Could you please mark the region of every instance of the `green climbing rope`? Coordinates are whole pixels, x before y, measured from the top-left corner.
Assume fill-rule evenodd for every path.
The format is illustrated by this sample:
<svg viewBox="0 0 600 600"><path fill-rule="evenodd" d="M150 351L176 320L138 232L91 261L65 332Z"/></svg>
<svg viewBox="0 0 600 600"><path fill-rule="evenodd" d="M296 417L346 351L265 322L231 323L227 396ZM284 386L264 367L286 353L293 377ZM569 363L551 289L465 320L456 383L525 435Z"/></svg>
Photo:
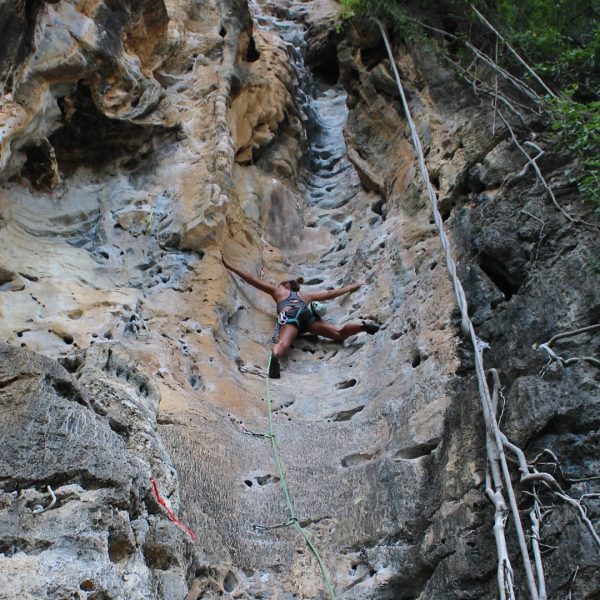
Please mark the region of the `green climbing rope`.
<svg viewBox="0 0 600 600"><path fill-rule="evenodd" d="M268 436L271 441L275 461L280 479L280 484L284 494L290 515L290 519L285 525L294 525L295 527L303 537L307 545L315 557L320 567L323 579L331 596L332 600L336 600L336 595L326 566L316 547L308 534L302 526L297 518L291 496L290 496L285 476L281 462L275 434L274 432L269 383L269 373L271 362L271 357L270 355L267 367L266 388L266 394L268 411L269 427Z"/></svg>

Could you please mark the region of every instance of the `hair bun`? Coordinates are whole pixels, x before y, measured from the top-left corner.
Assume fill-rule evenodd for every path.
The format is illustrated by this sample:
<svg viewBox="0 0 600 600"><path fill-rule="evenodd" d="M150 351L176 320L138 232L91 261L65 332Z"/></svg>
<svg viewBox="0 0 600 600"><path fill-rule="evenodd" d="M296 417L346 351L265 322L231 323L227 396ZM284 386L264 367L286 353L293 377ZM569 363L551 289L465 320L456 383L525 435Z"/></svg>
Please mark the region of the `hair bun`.
<svg viewBox="0 0 600 600"><path fill-rule="evenodd" d="M295 280L300 284L303 284L304 282L304 281L303 277L299 277Z"/></svg>

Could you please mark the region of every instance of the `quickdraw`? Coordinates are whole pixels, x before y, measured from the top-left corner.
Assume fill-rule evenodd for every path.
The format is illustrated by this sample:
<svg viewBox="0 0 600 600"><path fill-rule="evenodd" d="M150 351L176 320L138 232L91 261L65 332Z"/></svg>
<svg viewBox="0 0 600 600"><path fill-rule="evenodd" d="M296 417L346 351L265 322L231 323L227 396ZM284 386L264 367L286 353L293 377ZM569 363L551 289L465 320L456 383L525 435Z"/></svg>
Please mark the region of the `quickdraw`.
<svg viewBox="0 0 600 600"><path fill-rule="evenodd" d="M274 344L278 342L279 338L279 333L282 325L286 325L288 321L288 317L283 310L278 316L277 322L275 326L275 330L273 335L271 339Z"/></svg>

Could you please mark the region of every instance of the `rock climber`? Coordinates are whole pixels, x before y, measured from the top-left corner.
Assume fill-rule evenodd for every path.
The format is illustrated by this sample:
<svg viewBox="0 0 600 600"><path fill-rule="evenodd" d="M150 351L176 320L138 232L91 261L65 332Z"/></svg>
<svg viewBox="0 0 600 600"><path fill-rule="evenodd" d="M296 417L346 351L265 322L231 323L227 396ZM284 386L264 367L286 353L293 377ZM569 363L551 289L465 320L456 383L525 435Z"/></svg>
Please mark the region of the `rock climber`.
<svg viewBox="0 0 600 600"><path fill-rule="evenodd" d="M262 280L230 265L223 256L222 261L226 268L254 287L270 295L277 304L278 322L273 340L274 344L272 348L269 370L269 378L280 378L280 367L279 358L287 352L296 337L307 332L340 342L351 336L363 331L371 335L375 334L379 330L379 326L372 322L362 321L351 321L339 327L322 320L319 313L323 314L323 307L319 305L321 301L330 300L345 294L353 292L361 287L362 283L355 283L338 289L319 292L300 292L300 286L303 282L303 277L284 281L276 285Z"/></svg>

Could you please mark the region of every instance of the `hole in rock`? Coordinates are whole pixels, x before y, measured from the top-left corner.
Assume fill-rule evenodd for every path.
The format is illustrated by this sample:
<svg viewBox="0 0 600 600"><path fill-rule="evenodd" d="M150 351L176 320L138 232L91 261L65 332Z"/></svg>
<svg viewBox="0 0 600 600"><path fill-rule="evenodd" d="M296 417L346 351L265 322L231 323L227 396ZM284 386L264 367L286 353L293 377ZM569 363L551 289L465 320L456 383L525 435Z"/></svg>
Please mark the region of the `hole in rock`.
<svg viewBox="0 0 600 600"><path fill-rule="evenodd" d="M433 261L429 267L429 270L433 270L437 267L438 263L437 261Z"/></svg>
<svg viewBox="0 0 600 600"><path fill-rule="evenodd" d="M139 162L137 159L133 158L134 159L130 159L126 160L122 165L122 168L126 170L134 170L139 166ZM115 227L119 226L120 227L121 226L117 224Z"/></svg>
<svg viewBox="0 0 600 600"><path fill-rule="evenodd" d="M50 385L59 396L71 401L75 401L84 406L88 405L83 399L78 389L73 382L63 379L53 379L47 375L45 379L45 382Z"/></svg>
<svg viewBox="0 0 600 600"><path fill-rule="evenodd" d="M33 282L37 282L39 281L39 277L27 273L21 272L18 273L26 279Z"/></svg>
<svg viewBox="0 0 600 600"><path fill-rule="evenodd" d="M580 414L577 410L572 410L564 414L557 415L550 419L540 434L547 435L583 434L589 430L585 428L591 427L591 423L582 421Z"/></svg>
<svg viewBox="0 0 600 600"><path fill-rule="evenodd" d="M137 124L125 119L111 119L98 110L88 86L80 83L72 95L58 98L57 102L62 114L61 121L62 127L49 137L49 142L54 151L59 170L68 174L83 165L95 168L117 159L128 157L132 159L144 147L154 147L152 140L156 134L163 134L175 130L156 125Z"/></svg>
<svg viewBox="0 0 600 600"><path fill-rule="evenodd" d="M224 38L227 34L227 29L226 31L225 27L221 26L220 30L219 31L219 36Z"/></svg>
<svg viewBox="0 0 600 600"><path fill-rule="evenodd" d="M151 541L150 543L146 542L144 549L144 556L146 564L152 569L165 571L171 568L177 559L174 555L174 550L164 543Z"/></svg>
<svg viewBox="0 0 600 600"><path fill-rule="evenodd" d="M274 477L270 474L268 474L264 476L257 476L256 479L257 482L261 487L271 483L275 483L279 481L279 477Z"/></svg>
<svg viewBox="0 0 600 600"><path fill-rule="evenodd" d="M65 343L69 345L72 344L73 344L74 339L73 338L71 335L64 335L62 338Z"/></svg>
<svg viewBox="0 0 600 600"><path fill-rule="evenodd" d="M9 271L0 267L0 285L4 284L2 283L7 283L15 278L15 274L11 271Z"/></svg>
<svg viewBox="0 0 600 600"><path fill-rule="evenodd" d="M520 288L521 282L518 278L511 274L502 261L486 253L482 253L479 258L479 266L488 276L494 284L505 296L508 301Z"/></svg>
<svg viewBox="0 0 600 600"><path fill-rule="evenodd" d="M431 454L436 449L440 442L440 438L433 438L433 439L421 444L419 444L399 450L395 455L395 460L403 459L412 460Z"/></svg>
<svg viewBox="0 0 600 600"><path fill-rule="evenodd" d="M200 378L194 375L190 375L188 379L189 382L191 386L195 389L202 386L200 384L201 382Z"/></svg>
<svg viewBox="0 0 600 600"><path fill-rule="evenodd" d="M339 412L333 416L333 421L339 422L340 421L349 421L355 415L360 412L364 409L364 405L361 405L354 408Z"/></svg>
<svg viewBox="0 0 600 600"><path fill-rule="evenodd" d="M81 358L76 355L69 355L71 356L66 356L59 359L58 358L58 362L70 373L75 373L82 363Z"/></svg>
<svg viewBox="0 0 600 600"><path fill-rule="evenodd" d="M357 381L356 379L350 379L337 383L335 388L340 389L347 389L356 385Z"/></svg>
<svg viewBox="0 0 600 600"><path fill-rule="evenodd" d="M257 61L260 57L260 53L256 47L255 39L251 36L246 52L246 56L245 58L247 62L253 62Z"/></svg>
<svg viewBox="0 0 600 600"><path fill-rule="evenodd" d="M376 456L377 452L368 452L364 453L358 453L349 455L345 457L341 460L342 467L350 467L365 463L370 461Z"/></svg>
<svg viewBox="0 0 600 600"><path fill-rule="evenodd" d="M371 210L375 213L381 216L383 216L383 207L385 203L385 199L381 198L371 205Z"/></svg>
<svg viewBox="0 0 600 600"><path fill-rule="evenodd" d="M123 540L118 539L114 539L109 536L108 550L109 558L112 563L117 563L127 558L129 554L129 546L127 542Z"/></svg>
<svg viewBox="0 0 600 600"><path fill-rule="evenodd" d="M237 588L238 582L236 577L233 572L229 571L226 575L223 582L223 587L225 592L229 593L233 592Z"/></svg>
<svg viewBox="0 0 600 600"><path fill-rule="evenodd" d="M420 365L421 361L421 356L419 352L417 351L415 355L413 357L411 364L413 368L415 368Z"/></svg>
<svg viewBox="0 0 600 600"><path fill-rule="evenodd" d="M241 80L239 76L234 73L230 79L230 94L232 99L237 98L243 89L243 85Z"/></svg>
<svg viewBox="0 0 600 600"><path fill-rule="evenodd" d="M27 179L36 190L50 190L58 181L56 171L56 162L54 150L50 144L44 139L45 143L41 142L38 144L26 147L24 150L26 157L26 161L21 170L21 176Z"/></svg>
<svg viewBox="0 0 600 600"><path fill-rule="evenodd" d="M307 64L313 73L326 84L332 86L336 84L339 79L340 73L337 55L337 47L332 43L320 48L318 52L313 51L306 58Z"/></svg>
<svg viewBox="0 0 600 600"><path fill-rule="evenodd" d="M360 51L360 57L363 64L368 70L372 69L383 60L387 60L387 53L383 42L374 47L370 48L362 48Z"/></svg>
<svg viewBox="0 0 600 600"><path fill-rule="evenodd" d="M92 591L96 588L95 587L94 583L90 580L85 580L81 582L79 588L83 591Z"/></svg>
<svg viewBox="0 0 600 600"><path fill-rule="evenodd" d="M248 487L252 487L253 486L253 482L250 480L244 480L244 484Z"/></svg>

